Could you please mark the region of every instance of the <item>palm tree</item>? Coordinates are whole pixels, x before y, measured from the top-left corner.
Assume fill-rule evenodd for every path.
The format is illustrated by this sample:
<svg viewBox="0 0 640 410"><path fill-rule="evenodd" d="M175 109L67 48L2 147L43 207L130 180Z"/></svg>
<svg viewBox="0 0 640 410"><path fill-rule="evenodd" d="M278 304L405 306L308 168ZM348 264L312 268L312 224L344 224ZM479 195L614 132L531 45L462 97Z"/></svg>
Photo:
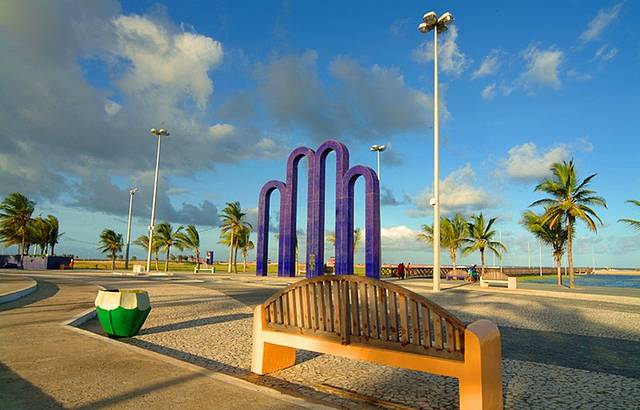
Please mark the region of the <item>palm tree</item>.
<svg viewBox="0 0 640 410"><path fill-rule="evenodd" d="M556 264L557 272L557 282L558 286L562 286L561 266L562 262L562 257L565 251L565 246L567 239L567 231L561 224L557 224L554 228L552 228L542 223L543 219L543 215L539 215L530 210L525 211L521 222L523 226L537 237L541 241L549 245L553 248L553 256Z"/></svg>
<svg viewBox="0 0 640 410"><path fill-rule="evenodd" d="M254 249L255 245L250 239L250 235L251 231L250 229L242 229L238 237L238 247L241 249L243 258L243 272L246 272L247 268L247 259L248 251Z"/></svg>
<svg viewBox="0 0 640 410"><path fill-rule="evenodd" d="M178 232L176 235L177 242L179 243L181 249L190 249L194 251L196 261L197 269L199 269L200 265L200 253L199 249L200 245L200 237L195 225L191 224L192 225L188 225L184 232Z"/></svg>
<svg viewBox="0 0 640 410"><path fill-rule="evenodd" d="M159 249L162 249L166 251L165 266L164 271L168 272L170 253L171 247L175 247L182 250L180 242L177 236L183 228L182 226L178 227L175 232L170 224L165 222L157 225L157 235L153 237L155 241L157 241Z"/></svg>
<svg viewBox="0 0 640 410"><path fill-rule="evenodd" d="M49 228L48 235L48 244L50 248L52 255L55 255L54 249L58 242L60 237L62 235L59 231L59 222L57 218L52 215L48 215L46 219Z"/></svg>
<svg viewBox="0 0 640 410"><path fill-rule="evenodd" d="M541 222L551 228L561 225L565 226L567 233L567 251L569 266L569 288L575 288L572 251L573 247L573 236L576 219L584 221L590 231L597 232L596 220L602 224L602 220L590 206L597 205L607 208L606 201L601 197L596 195L596 192L586 188L597 174L592 174L581 182L578 181L573 161L552 164L551 170L553 174L551 178L546 178L535 187L535 191L543 192L552 195L548 198L544 198L534 202L530 206L542 205L546 208Z"/></svg>
<svg viewBox="0 0 640 410"><path fill-rule="evenodd" d="M361 241L362 241L364 231L360 228L355 228L354 231L353 241L353 245L352 249L354 254L355 254ZM326 241L330 243L335 245L336 237L334 232L330 232L326 237Z"/></svg>
<svg viewBox="0 0 640 410"><path fill-rule="evenodd" d="M149 244L149 240L148 235L140 235L133 243L143 248L148 251ZM155 262L155 269L157 272L159 268L158 265L159 241L155 240L152 246L152 252L154 256Z"/></svg>
<svg viewBox="0 0 640 410"><path fill-rule="evenodd" d="M441 218L440 242L441 248L447 248L452 262L454 275L457 268L457 257L458 251L467 238L468 230L468 225L463 215L458 213L452 218ZM429 225L422 225L422 230L417 236L418 240L425 242L429 244L433 244L433 228Z"/></svg>
<svg viewBox="0 0 640 410"><path fill-rule="evenodd" d="M26 242L32 245L38 245L40 248L40 255L45 255L46 251L48 248L49 235L50 227L47 220L40 217L30 219L30 220L27 226L27 233Z"/></svg>
<svg viewBox="0 0 640 410"><path fill-rule="evenodd" d="M237 236L242 228L248 227L252 230L252 226L244 220L246 213L242 212L240 202L236 201L234 202L228 202L222 212L219 216L222 220L221 229L221 233L220 235L223 241L227 239L225 237L228 233L229 237L227 242L229 247L229 253L228 272L230 273L232 269L233 257L235 248L236 252L237 257Z"/></svg>
<svg viewBox="0 0 640 410"><path fill-rule="evenodd" d="M640 230L640 220L637 220L627 218L621 219L617 221L625 223L638 230ZM626 202L633 204L639 207L640 207L640 200L627 200Z"/></svg>
<svg viewBox="0 0 640 410"><path fill-rule="evenodd" d="M97 249L104 253L110 253L111 257L112 265L112 270L115 270L115 262L117 253L122 251L123 243L122 235L113 231L109 229L104 229L100 235L100 242L101 246Z"/></svg>
<svg viewBox="0 0 640 410"><path fill-rule="evenodd" d="M486 223L482 212L478 215L473 215L470 222L467 223L469 237L462 241L468 245L463 250L463 254L468 254L477 250L480 251L481 257L481 277L485 272L485 251L488 249L501 259L502 257L502 252L506 252L507 249L505 245L498 241L494 241L493 239L496 233L495 231L491 229L497 218L490 218L488 223Z"/></svg>
<svg viewBox="0 0 640 410"><path fill-rule="evenodd" d="M14 192L6 197L0 204L0 237L5 246L18 245L20 254L24 256L28 225L35 207L35 203L20 193Z"/></svg>

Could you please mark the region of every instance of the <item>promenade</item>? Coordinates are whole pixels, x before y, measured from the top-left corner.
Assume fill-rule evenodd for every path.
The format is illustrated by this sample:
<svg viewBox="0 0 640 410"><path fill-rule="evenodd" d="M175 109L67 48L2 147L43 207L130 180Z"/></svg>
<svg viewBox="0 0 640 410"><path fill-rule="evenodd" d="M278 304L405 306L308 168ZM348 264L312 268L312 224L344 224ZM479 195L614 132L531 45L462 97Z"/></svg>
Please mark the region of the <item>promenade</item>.
<svg viewBox="0 0 640 410"><path fill-rule="evenodd" d="M457 408L457 380L449 378L302 351L298 353L296 366L264 377L250 373L252 307L297 278L257 277L250 275L205 274L146 277L122 277L101 273L41 273L29 274L40 283L38 291L24 299L0 307L0 338L11 341L0 348L3 384L13 408L56 406L88 408L151 405L155 407L210 407L213 402L219 407L274 408L297 408L322 405L346 408L409 408L438 409ZM586 290L568 292L538 285L519 290L485 289L454 282L444 284L445 291L431 295L429 280L411 279L396 283L433 299L466 322L485 317L498 323L502 336L505 409L596 408L630 409L640 403L640 299L637 290L590 293ZM84 330L73 330L59 324L92 307L97 285L144 288L150 292L153 309L140 335L120 342L103 338L96 320L85 323ZM27 395L38 402L22 402Z"/></svg>

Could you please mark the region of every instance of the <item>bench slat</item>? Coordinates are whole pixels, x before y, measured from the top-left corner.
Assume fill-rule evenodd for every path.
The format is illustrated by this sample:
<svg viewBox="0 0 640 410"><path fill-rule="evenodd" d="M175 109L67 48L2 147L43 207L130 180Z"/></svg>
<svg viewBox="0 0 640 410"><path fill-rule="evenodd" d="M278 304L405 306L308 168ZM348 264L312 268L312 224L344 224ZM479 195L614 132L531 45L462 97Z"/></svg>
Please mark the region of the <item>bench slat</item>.
<svg viewBox="0 0 640 410"><path fill-rule="evenodd" d="M447 340L446 341L447 349L449 352L453 352L455 350L454 345L453 327L452 324L447 321L445 321L446 329L446 336Z"/></svg>
<svg viewBox="0 0 640 410"><path fill-rule="evenodd" d="M350 305L348 302L349 296L349 282L345 282L340 288L340 307L341 305L340 314L340 329L341 339L343 344L350 344L350 321L349 317Z"/></svg>
<svg viewBox="0 0 640 410"><path fill-rule="evenodd" d="M303 328L312 328L309 312L308 284L301 287L301 294L302 312Z"/></svg>
<svg viewBox="0 0 640 410"><path fill-rule="evenodd" d="M398 321L398 311L397 296L397 292L389 290L389 310L391 322L390 326L390 336L391 336L390 340L397 342L400 340L400 336Z"/></svg>
<svg viewBox="0 0 640 410"><path fill-rule="evenodd" d="M361 324L362 328L361 335L368 339L370 337L369 328L368 312L369 310L367 296L367 284L361 284L359 287L360 307L359 305L360 312Z"/></svg>
<svg viewBox="0 0 640 410"><path fill-rule="evenodd" d="M434 337L434 347L439 350L443 349L442 331L442 327L441 318L437 313L433 312L432 317L433 317Z"/></svg>
<svg viewBox="0 0 640 410"><path fill-rule="evenodd" d="M412 338L411 343L416 345L420 345L420 340L419 333L420 335L419 326L419 313L418 304L415 300L411 300L410 304L411 308L411 320Z"/></svg>
<svg viewBox="0 0 640 410"><path fill-rule="evenodd" d="M310 285L310 301L312 310L313 318L313 324L312 328L316 330L321 330L321 324L322 322L320 309L321 305L318 304L318 284L314 283Z"/></svg>
<svg viewBox="0 0 640 410"><path fill-rule="evenodd" d="M324 283L323 295L324 297L324 303L325 331L331 331L335 332L335 329L333 327L333 316L331 298L331 292L332 282L328 281Z"/></svg>
<svg viewBox="0 0 640 410"><path fill-rule="evenodd" d="M339 334L342 334L341 325L341 319L342 313L340 312L341 308L340 289L340 282L333 282L332 285L332 292L331 297L333 304L333 331Z"/></svg>
<svg viewBox="0 0 640 410"><path fill-rule="evenodd" d="M404 295L399 295L399 299L400 303L399 302L400 327L399 331L401 332L401 341L402 345L407 345L409 342L409 333L408 329L409 329L408 325L409 321L408 319L407 302L407 297Z"/></svg>
<svg viewBox="0 0 640 410"><path fill-rule="evenodd" d="M379 316L380 336L382 340L389 340L389 318L387 302L387 290L382 287L378 287L378 308Z"/></svg>
<svg viewBox="0 0 640 410"><path fill-rule="evenodd" d="M368 297L370 317L370 336L377 339L379 338L378 315L378 307L376 295L376 286L368 286Z"/></svg>
<svg viewBox="0 0 640 410"><path fill-rule="evenodd" d="M431 324L430 313L428 307L424 305L421 305L421 311L423 327L423 334L422 345L426 348L432 348L431 333Z"/></svg>
<svg viewBox="0 0 640 410"><path fill-rule="evenodd" d="M358 286L358 282L346 282L347 286L349 287L351 296L350 301L350 310L349 314L351 318L351 325L350 334L359 336L361 335L360 328L359 311Z"/></svg>

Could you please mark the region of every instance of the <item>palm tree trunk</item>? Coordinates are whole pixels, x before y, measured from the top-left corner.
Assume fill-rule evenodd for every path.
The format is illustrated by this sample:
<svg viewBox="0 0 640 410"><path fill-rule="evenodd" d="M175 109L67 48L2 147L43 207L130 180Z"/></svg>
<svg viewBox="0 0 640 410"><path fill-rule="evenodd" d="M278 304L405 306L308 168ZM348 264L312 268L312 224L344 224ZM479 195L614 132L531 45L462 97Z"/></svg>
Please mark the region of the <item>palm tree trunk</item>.
<svg viewBox="0 0 640 410"><path fill-rule="evenodd" d="M167 272L168 272L169 259L170 253L170 246L168 246L167 249L165 262L165 266L164 271Z"/></svg>
<svg viewBox="0 0 640 410"><path fill-rule="evenodd" d="M557 254L553 256L555 256L557 272L557 285L561 287L562 287L562 278L561 273L562 275L561 268L561 259L562 255L561 254Z"/></svg>
<svg viewBox="0 0 640 410"><path fill-rule="evenodd" d="M569 288L575 288L574 275L573 263L572 252L572 221L568 221L567 232L567 249L569 269Z"/></svg>
<svg viewBox="0 0 640 410"><path fill-rule="evenodd" d="M482 249L480 250L481 256L481 276L483 277L485 273L485 259L484 250Z"/></svg>
<svg viewBox="0 0 640 410"><path fill-rule="evenodd" d="M158 271L159 269L159 264L158 251L157 251L154 253L155 257L155 270Z"/></svg>
<svg viewBox="0 0 640 410"><path fill-rule="evenodd" d="M234 255L234 259L233 263L234 267L234 273L237 273L237 261L238 247L239 249L238 245L235 246Z"/></svg>
<svg viewBox="0 0 640 410"><path fill-rule="evenodd" d="M233 252L234 234L234 230L232 226L230 233L229 253L228 264L228 273L232 273L232 262Z"/></svg>
<svg viewBox="0 0 640 410"><path fill-rule="evenodd" d="M115 269L115 265L116 255L114 251L111 256L112 256L112 271L116 270Z"/></svg>
<svg viewBox="0 0 640 410"><path fill-rule="evenodd" d="M247 269L247 256L246 252L243 251L243 273L246 273Z"/></svg>
<svg viewBox="0 0 640 410"><path fill-rule="evenodd" d="M451 250L450 248L450 256L452 261L453 275L456 275L456 264L457 254L457 250L452 248Z"/></svg>
<svg viewBox="0 0 640 410"><path fill-rule="evenodd" d="M195 255L196 257L196 263L198 271L200 267L199 255L200 257L199 253L199 249L197 247L196 249Z"/></svg>

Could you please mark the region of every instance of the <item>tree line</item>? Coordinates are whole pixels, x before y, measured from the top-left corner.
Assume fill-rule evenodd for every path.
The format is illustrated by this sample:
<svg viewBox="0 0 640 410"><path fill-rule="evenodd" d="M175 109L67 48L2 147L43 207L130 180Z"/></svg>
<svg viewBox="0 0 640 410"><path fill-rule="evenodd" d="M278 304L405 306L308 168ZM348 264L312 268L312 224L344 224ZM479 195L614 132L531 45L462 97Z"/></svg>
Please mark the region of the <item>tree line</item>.
<svg viewBox="0 0 640 410"><path fill-rule="evenodd" d="M54 255L56 246L61 236L58 218L52 215L32 217L35 210L36 203L21 193L15 192L5 197L0 204L0 239L5 247L17 245L19 255L29 255L32 245L40 255Z"/></svg>

